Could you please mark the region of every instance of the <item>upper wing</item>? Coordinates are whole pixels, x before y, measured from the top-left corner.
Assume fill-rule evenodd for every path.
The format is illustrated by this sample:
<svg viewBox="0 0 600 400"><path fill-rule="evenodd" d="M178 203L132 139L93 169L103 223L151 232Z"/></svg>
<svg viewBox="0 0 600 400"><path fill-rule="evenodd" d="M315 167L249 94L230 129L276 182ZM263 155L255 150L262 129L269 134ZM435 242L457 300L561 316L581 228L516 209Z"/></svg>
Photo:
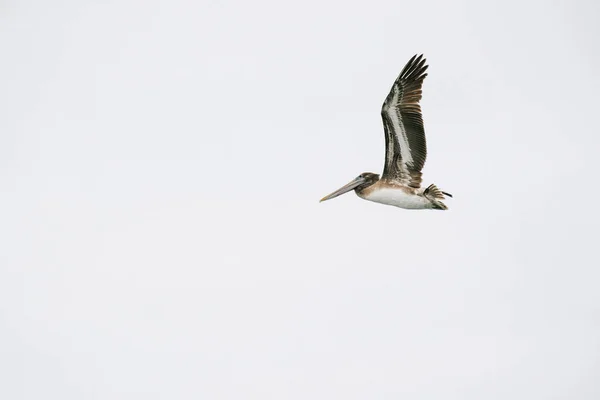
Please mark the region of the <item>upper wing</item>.
<svg viewBox="0 0 600 400"><path fill-rule="evenodd" d="M381 177L399 181L405 185L419 189L421 181L421 171L425 163L427 150L423 122L419 102L422 96L422 86L428 66L422 55L418 56L414 55L408 62L396 80L382 107L381 112L385 131L386 153L384 170Z"/></svg>

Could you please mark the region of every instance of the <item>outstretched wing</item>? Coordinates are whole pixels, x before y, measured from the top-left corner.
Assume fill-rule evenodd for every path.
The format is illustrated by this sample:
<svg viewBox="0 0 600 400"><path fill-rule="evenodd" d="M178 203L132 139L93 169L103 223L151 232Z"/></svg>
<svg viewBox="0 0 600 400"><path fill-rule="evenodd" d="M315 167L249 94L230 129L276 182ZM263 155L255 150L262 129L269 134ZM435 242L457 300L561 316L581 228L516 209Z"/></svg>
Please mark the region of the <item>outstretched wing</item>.
<svg viewBox="0 0 600 400"><path fill-rule="evenodd" d="M427 150L423 122L419 102L422 96L422 86L428 66L422 55L415 55L408 62L396 80L381 109L385 134L386 149L385 164L382 178L397 181L407 186L419 188L421 181L421 171L425 163Z"/></svg>

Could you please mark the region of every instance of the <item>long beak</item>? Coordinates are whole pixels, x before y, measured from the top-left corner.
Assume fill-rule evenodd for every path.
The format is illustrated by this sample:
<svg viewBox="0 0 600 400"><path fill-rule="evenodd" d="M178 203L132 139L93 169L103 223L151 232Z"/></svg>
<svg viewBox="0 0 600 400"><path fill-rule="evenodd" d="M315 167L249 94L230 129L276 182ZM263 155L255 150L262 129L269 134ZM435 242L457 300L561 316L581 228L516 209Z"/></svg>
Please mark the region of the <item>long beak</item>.
<svg viewBox="0 0 600 400"><path fill-rule="evenodd" d="M352 181L337 190L330 194L322 198L320 201L321 202L337 197L354 189L359 186L366 181L365 180L365 179L359 176Z"/></svg>

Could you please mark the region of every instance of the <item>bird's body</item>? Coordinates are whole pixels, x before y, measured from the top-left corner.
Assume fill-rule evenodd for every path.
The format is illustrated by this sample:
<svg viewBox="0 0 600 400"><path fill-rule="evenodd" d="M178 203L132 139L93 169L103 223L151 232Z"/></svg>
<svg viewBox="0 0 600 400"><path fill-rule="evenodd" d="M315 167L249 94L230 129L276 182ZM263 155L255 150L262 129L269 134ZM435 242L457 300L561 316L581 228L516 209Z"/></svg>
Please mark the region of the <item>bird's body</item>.
<svg viewBox="0 0 600 400"><path fill-rule="evenodd" d="M423 190L411 188L393 183L385 182L381 180L361 191L357 191L357 195L361 198L374 202L398 207L406 209L426 209L433 208L433 203L423 195Z"/></svg>
<svg viewBox="0 0 600 400"><path fill-rule="evenodd" d="M411 58L396 80L382 107L381 113L384 125L386 149L384 170L381 176L373 173L363 173L346 185L320 200L329 200L353 189L360 198L375 202L407 209L435 209L446 210L447 206L442 202L449 194L440 190L433 184L424 189L420 187L421 181L421 171L424 165L427 153L425 135L419 102L422 96L422 86L428 66L422 56Z"/></svg>

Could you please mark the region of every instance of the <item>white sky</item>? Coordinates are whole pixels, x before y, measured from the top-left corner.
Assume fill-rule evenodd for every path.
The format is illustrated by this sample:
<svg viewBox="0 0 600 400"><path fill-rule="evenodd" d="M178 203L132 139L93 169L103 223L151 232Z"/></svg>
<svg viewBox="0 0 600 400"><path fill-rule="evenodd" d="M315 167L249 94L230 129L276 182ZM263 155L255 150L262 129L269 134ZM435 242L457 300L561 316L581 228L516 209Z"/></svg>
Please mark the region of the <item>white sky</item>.
<svg viewBox="0 0 600 400"><path fill-rule="evenodd" d="M352 1L3 1L0 6L0 108L0 398L5 399L474 399L600 399L600 263L597 256L599 217L598 211L600 51L597 1L506 1L500 2ZM435 183L455 196L447 212L409 211L362 201L352 193L319 205L318 199L364 171L381 172L385 149L379 107L402 66L415 53L425 53L430 65L422 102L429 148L423 184Z"/></svg>

